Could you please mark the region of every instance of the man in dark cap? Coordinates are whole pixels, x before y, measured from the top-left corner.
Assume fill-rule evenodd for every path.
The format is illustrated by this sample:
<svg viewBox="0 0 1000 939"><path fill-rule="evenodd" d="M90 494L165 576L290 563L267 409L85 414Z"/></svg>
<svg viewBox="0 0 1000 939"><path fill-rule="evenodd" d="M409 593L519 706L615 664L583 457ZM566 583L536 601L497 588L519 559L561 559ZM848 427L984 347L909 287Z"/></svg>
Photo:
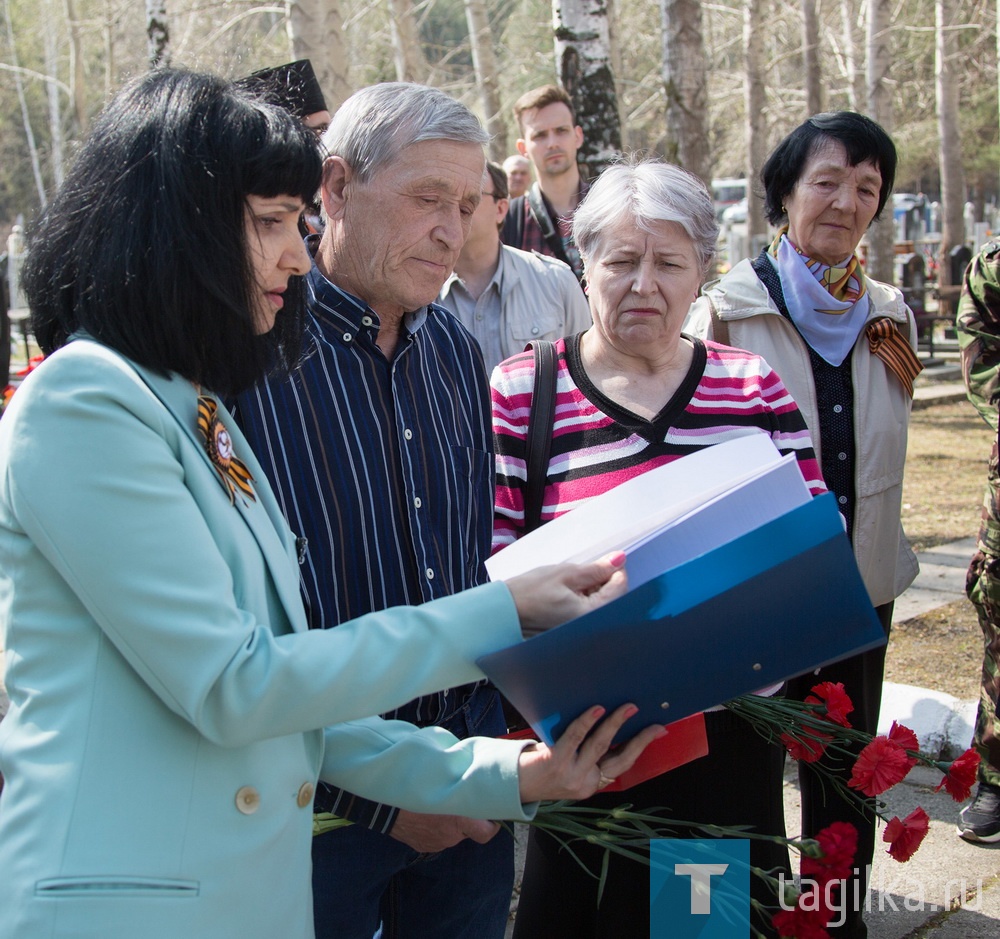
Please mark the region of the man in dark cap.
<svg viewBox="0 0 1000 939"><path fill-rule="evenodd" d="M294 62L257 71L242 79L237 80L235 84L258 94L270 103L285 109L301 119L304 126L315 131L321 137L330 123L331 116L310 60L302 59Z"/></svg>

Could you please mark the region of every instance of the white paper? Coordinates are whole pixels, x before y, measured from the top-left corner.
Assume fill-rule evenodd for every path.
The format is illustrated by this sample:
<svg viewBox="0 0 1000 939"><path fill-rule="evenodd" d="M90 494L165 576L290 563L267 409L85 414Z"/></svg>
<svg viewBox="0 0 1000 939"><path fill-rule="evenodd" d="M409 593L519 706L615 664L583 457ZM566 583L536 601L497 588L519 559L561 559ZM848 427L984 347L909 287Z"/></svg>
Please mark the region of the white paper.
<svg viewBox="0 0 1000 939"><path fill-rule="evenodd" d="M503 549L485 563L492 580L504 580L541 566L565 561L588 562L616 550L626 550L639 544L668 525L740 485L763 475L784 461L768 434L752 432L747 435L708 447L634 478L547 523Z"/></svg>

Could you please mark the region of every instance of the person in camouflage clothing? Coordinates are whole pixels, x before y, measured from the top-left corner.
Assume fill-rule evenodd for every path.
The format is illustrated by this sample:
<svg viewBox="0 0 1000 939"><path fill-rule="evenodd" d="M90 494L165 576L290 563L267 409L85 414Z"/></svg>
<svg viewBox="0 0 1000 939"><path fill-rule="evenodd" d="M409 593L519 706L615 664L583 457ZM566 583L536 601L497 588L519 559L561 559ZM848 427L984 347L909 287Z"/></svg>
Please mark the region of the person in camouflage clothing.
<svg viewBox="0 0 1000 939"><path fill-rule="evenodd" d="M958 829L960 836L969 841L987 843L1000 842L1000 721L996 715L1000 696L1000 473L998 469L998 446L995 438L990 458L977 549L969 568L966 587L969 598L975 607L984 636L984 652L980 698L972 744L980 754L979 787L975 799L961 811ZM966 272L956 317L960 345L962 350L962 367L969 398L996 434L1000 425L1000 239L986 244L970 264Z"/></svg>

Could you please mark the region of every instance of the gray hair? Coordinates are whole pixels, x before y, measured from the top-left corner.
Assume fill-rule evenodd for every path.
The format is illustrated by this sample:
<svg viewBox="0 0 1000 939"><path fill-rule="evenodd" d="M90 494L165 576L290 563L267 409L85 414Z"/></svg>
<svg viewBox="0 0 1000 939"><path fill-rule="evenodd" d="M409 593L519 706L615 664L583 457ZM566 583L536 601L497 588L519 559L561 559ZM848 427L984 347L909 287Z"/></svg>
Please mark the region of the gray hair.
<svg viewBox="0 0 1000 939"><path fill-rule="evenodd" d="M601 174L575 212L573 219L573 238L585 261L590 262L603 247L603 233L623 221L648 231L655 222L676 222L682 227L692 242L700 262L703 276L708 274L716 255L719 230L712 198L706 186L699 178L675 165L656 159L637 159L613 164Z"/></svg>
<svg viewBox="0 0 1000 939"><path fill-rule="evenodd" d="M476 116L464 105L435 88L410 83L388 82L367 87L351 95L336 112L322 140L328 154L341 157L352 169L360 182L366 183L383 167L394 162L405 148L426 140L447 140L484 146L489 142L489 137Z"/></svg>

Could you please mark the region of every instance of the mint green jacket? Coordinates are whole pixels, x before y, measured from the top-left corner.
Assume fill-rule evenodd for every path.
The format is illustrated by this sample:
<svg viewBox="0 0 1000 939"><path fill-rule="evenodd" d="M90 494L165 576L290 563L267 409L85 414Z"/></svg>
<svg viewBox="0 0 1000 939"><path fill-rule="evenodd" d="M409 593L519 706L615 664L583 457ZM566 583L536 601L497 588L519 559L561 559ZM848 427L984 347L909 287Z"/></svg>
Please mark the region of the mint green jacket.
<svg viewBox="0 0 1000 939"><path fill-rule="evenodd" d="M0 424L0 620L11 709L0 727L0 767L6 782L0 801L0 939L137 939L275 939L306 939L313 935L309 869L312 791L317 779L409 810L523 820L517 778L518 743L455 738L445 731L367 717L429 692L482 678L473 662L479 655L520 641L519 624L508 589L497 583L416 608L378 612L329 631L306 630L294 542L260 468L234 422L227 421L236 454L251 468L257 500L230 499L196 429L196 390L182 378L155 375L96 343L82 338L55 353L23 383Z"/></svg>

